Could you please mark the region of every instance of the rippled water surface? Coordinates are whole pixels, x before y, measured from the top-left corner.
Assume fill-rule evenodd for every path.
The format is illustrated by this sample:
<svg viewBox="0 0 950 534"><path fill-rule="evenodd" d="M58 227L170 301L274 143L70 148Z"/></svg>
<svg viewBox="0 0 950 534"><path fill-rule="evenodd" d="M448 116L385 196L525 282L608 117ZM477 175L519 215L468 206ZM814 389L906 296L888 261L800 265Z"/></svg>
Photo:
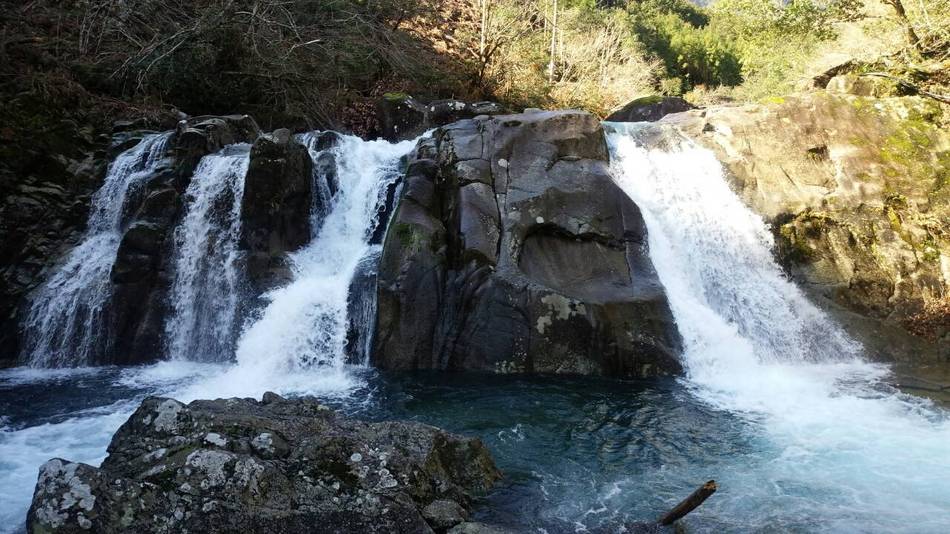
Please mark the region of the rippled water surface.
<svg viewBox="0 0 950 534"><path fill-rule="evenodd" d="M492 493L480 501L477 518L527 531L570 532L599 528L614 530L626 523L656 518L707 479L716 479L722 489L686 520L698 532L874 530L893 523L896 510L869 517L866 510L851 506L853 487L841 483L834 472L799 473L798 466L812 470L814 452L776 440L766 420L717 409L697 398L688 383L676 380L618 381L579 378L438 374L384 374L352 367L344 387L286 388L284 394L313 393L343 413L368 420L407 419L436 425L461 434L480 437L490 449L506 477ZM112 433L147 394L171 395L186 401L197 396L214 397L213 390L199 393L228 370L225 366L173 363L140 368L111 368L63 371L7 370L0 373L0 411L5 417L0 439L0 517L7 526L22 525L39 464L56 456L96 464L101 461ZM847 469L875 468L856 451L830 451ZM940 532L922 523L906 531Z"/></svg>

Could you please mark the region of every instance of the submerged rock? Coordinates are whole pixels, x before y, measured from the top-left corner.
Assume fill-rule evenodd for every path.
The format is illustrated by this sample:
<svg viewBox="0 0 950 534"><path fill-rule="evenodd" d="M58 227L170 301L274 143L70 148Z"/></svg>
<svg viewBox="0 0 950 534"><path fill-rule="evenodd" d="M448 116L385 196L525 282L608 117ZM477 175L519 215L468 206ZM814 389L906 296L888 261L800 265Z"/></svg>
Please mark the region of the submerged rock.
<svg viewBox="0 0 950 534"><path fill-rule="evenodd" d="M437 130L433 138L422 142L409 166L398 207L388 231L379 268L377 322L372 358L376 366L393 369L432 369L567 373L641 377L677 372L680 341L665 294L648 256L645 224L636 205L615 185L608 171L606 142L598 119L581 111L526 113L461 121Z"/></svg>
<svg viewBox="0 0 950 534"><path fill-rule="evenodd" d="M473 495L487 491L500 476L485 446L479 440L459 437L419 423L394 422L366 423L341 417L311 398L288 400L268 392L260 403L250 399L196 401L186 405L171 399L148 398L116 433L101 468L54 458L41 467L27 525L29 533L72 532L259 532L424 533L442 531L467 516Z"/></svg>

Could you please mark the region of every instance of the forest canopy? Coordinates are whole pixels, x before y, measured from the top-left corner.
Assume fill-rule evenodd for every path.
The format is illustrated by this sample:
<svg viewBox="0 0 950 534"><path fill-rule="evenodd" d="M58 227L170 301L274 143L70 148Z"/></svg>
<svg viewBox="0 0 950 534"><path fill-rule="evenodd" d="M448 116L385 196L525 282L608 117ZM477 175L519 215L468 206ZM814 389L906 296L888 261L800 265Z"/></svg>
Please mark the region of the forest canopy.
<svg viewBox="0 0 950 534"><path fill-rule="evenodd" d="M692 99L757 100L791 91L805 64L840 38L840 25L865 17L870 0L715 0L706 8L684 0L79 0L65 1L37 0L29 3L9 2L4 11L0 55L0 89L15 111L9 120L28 122L48 110L97 108L97 116L136 115L173 108L189 113L252 113L263 121L365 131L372 101L385 93L404 92L427 98L494 99L510 107L578 107L601 114L644 94L685 95ZM901 28L906 38L896 53L902 65L946 61L950 39L950 0L873 0L889 10L877 23Z"/></svg>

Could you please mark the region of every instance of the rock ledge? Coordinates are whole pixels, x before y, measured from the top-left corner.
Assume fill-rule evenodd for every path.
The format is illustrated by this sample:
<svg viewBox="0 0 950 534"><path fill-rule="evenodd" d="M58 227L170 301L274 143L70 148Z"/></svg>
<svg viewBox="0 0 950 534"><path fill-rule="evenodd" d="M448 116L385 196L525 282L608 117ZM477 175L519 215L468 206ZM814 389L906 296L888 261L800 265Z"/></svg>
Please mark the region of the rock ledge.
<svg viewBox="0 0 950 534"><path fill-rule="evenodd" d="M460 437L423 424L402 422L367 423L341 417L312 398L289 400L268 392L260 402L250 399L196 401L186 405L172 399L148 398L116 433L101 468L54 458L41 467L27 523L28 532L315 532L442 532L467 516L473 495L487 491L501 475L481 441ZM454 514L433 514L433 508L450 509Z"/></svg>

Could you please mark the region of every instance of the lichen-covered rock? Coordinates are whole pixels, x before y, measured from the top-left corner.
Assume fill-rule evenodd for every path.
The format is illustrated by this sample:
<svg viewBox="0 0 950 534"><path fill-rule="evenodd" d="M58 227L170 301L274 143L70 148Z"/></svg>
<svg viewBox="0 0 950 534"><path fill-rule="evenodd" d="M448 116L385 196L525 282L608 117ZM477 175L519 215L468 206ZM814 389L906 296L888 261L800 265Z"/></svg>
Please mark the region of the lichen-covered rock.
<svg viewBox="0 0 950 534"><path fill-rule="evenodd" d="M423 424L398 422L368 423L342 418L312 398L289 400L268 392L260 403L247 398L196 402L186 405L171 399L148 398L115 435L101 469L54 458L42 466L26 526L31 533L204 532L262 533L285 532L389 533L426 533L446 528L428 524L422 510L436 502L453 501L466 515L472 496L488 490L500 476L486 448L476 439L461 438ZM428 514L440 522L446 514Z"/></svg>
<svg viewBox="0 0 950 534"><path fill-rule="evenodd" d="M467 511L460 505L454 501L448 500L435 500L423 509L423 516L431 527L440 532L451 528L465 521L468 517Z"/></svg>
<svg viewBox="0 0 950 534"><path fill-rule="evenodd" d="M713 150L729 171L734 189L750 207L771 223L776 236L777 256L789 273L879 359L915 362L950 362L950 138L944 109L934 101L918 97L874 98L819 92L776 100L765 104L712 108L667 116L663 122L673 124L703 145Z"/></svg>
<svg viewBox="0 0 950 534"><path fill-rule="evenodd" d="M379 268L377 322L372 358L376 366L393 369L433 369L592 374L639 377L678 372L679 339L665 295L648 256L645 226L638 209L610 178L606 143L598 119L580 111L526 113L461 121L437 130L433 138L422 142L408 168L398 208L388 231Z"/></svg>

